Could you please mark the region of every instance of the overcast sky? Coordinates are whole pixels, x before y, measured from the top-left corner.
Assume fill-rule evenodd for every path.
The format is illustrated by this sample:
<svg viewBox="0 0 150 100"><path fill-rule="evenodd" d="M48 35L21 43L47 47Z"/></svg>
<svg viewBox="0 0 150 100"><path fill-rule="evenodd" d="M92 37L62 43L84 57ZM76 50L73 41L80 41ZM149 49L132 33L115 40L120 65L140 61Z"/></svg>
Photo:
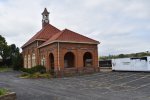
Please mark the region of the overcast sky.
<svg viewBox="0 0 150 100"><path fill-rule="evenodd" d="M150 51L150 0L0 0L0 35L4 36L9 44L15 43L16 45L20 47L38 31L43 27L41 22L42 18L41 14L45 7L47 8L50 13L50 23L58 28L62 30L65 28L67 28L84 35L97 40L101 42L99 46L99 55L103 55L127 53L131 53L145 51Z"/></svg>

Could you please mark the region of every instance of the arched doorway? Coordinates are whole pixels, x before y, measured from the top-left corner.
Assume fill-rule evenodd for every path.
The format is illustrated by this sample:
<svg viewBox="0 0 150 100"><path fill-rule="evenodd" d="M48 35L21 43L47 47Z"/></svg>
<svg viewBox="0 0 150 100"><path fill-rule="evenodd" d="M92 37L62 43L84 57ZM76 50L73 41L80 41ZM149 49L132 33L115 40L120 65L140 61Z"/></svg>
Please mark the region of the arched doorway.
<svg viewBox="0 0 150 100"><path fill-rule="evenodd" d="M64 57L64 67L67 68L75 67L75 57L73 53L71 52L67 52Z"/></svg>
<svg viewBox="0 0 150 100"><path fill-rule="evenodd" d="M91 62L93 62L92 58L92 54L90 52L86 52L83 57L84 65L84 67L90 67L94 64Z"/></svg>
<svg viewBox="0 0 150 100"><path fill-rule="evenodd" d="M50 62L50 71L53 76L54 73L54 56L51 52L49 56Z"/></svg>

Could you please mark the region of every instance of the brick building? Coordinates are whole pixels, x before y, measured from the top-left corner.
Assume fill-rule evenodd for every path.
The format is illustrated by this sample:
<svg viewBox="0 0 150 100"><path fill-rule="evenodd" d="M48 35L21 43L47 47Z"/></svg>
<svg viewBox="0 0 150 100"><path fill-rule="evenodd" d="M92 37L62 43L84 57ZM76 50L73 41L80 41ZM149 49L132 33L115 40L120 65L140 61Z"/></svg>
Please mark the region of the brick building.
<svg viewBox="0 0 150 100"><path fill-rule="evenodd" d="M97 45L100 43L98 41L94 40L82 35L72 31L68 29L60 30L53 26L49 23L49 13L45 7L43 14L42 12L42 17L43 15L42 24L42 29L38 32L28 41L22 46L24 62L24 68L30 68L35 66L36 65L43 65L45 66L47 71L57 72L70 73L85 72L83 73L98 71L98 49Z"/></svg>

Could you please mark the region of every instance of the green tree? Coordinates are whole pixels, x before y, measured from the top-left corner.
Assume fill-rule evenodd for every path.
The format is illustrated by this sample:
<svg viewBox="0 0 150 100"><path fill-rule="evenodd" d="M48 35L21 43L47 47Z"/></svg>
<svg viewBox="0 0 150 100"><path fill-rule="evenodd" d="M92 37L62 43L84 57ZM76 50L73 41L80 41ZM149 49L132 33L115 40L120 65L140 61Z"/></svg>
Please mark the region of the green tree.
<svg viewBox="0 0 150 100"><path fill-rule="evenodd" d="M5 38L0 35L0 56L2 57L4 64L8 58L9 53L9 49L7 45L7 43L5 39Z"/></svg>
<svg viewBox="0 0 150 100"><path fill-rule="evenodd" d="M7 43L5 39L5 38L0 35L0 56L2 57L3 61L3 63L4 65L13 67L13 69L18 70L21 68L23 63L22 56L19 51L19 49L15 44L7 45Z"/></svg>
<svg viewBox="0 0 150 100"><path fill-rule="evenodd" d="M126 56L123 54L119 54L118 57L120 58L124 58Z"/></svg>
<svg viewBox="0 0 150 100"><path fill-rule="evenodd" d="M18 55L13 56L12 65L13 69L16 70L21 70L19 69L23 68L23 59L21 54L16 54Z"/></svg>
<svg viewBox="0 0 150 100"><path fill-rule="evenodd" d="M14 44L12 44L9 46L10 50L10 54L11 64L14 70L18 70L22 68L23 64L22 66L23 63L23 59L22 56L19 51L19 48Z"/></svg>

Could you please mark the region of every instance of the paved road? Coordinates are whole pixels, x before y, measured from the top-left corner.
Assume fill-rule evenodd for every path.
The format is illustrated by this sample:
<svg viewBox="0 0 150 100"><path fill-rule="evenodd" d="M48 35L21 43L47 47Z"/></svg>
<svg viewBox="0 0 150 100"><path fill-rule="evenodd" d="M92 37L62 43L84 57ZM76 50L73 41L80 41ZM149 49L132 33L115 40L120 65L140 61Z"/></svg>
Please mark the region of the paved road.
<svg viewBox="0 0 150 100"><path fill-rule="evenodd" d="M104 72L98 73L91 75L80 76L76 77L51 79L23 79L16 77L21 73L19 72L6 72L4 73L0 73L0 87L5 87L17 93L18 100L150 100L150 73L136 72Z"/></svg>

